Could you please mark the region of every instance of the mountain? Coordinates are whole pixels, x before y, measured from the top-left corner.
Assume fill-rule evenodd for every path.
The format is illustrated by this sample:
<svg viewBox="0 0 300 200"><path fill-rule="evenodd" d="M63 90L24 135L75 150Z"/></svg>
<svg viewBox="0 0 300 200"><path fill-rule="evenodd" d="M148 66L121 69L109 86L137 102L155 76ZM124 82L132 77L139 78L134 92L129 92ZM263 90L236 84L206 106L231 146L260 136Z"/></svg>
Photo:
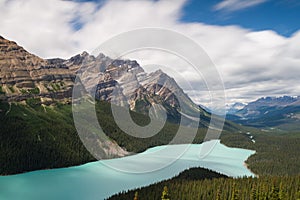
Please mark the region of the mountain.
<svg viewBox="0 0 300 200"><path fill-rule="evenodd" d="M71 96L72 87L75 76L75 71L79 66L71 59L67 61L60 59L52 59L48 60L42 59L28 52L14 42L7 40L0 36L0 77L2 96L1 94L1 99L7 101L21 101L33 97L40 97L42 102L48 102L52 99L58 99L62 100Z"/></svg>
<svg viewBox="0 0 300 200"><path fill-rule="evenodd" d="M283 96L281 97L264 97L257 100L253 102L251 102L243 108L237 111L232 115L227 115L227 119L234 121L234 122L249 126L252 126L262 128L268 128L282 130L300 130L298 125L300 121L300 97Z"/></svg>
<svg viewBox="0 0 300 200"><path fill-rule="evenodd" d="M180 111L184 110L186 114L194 116L199 112L203 114L207 113L203 109L198 107L178 85L175 80L162 71L158 70L148 74L143 69L136 61L126 60L113 60L101 54L97 57L89 55L82 67L81 80L85 86L93 87L89 90L96 93L96 98L101 100L108 101L121 106L126 106L130 108L130 110L136 111L144 114L148 114L150 107L155 104L163 104L170 119L172 119L177 123L180 116ZM100 68L90 64L90 60L98 65L100 64ZM91 78L91 74L90 71L93 71L94 77ZM157 107L153 107L154 110L159 108Z"/></svg>
<svg viewBox="0 0 300 200"><path fill-rule="evenodd" d="M236 103L235 103L232 105L227 105L226 113L229 114L234 114L245 107L246 105L246 104L238 102Z"/></svg>
<svg viewBox="0 0 300 200"><path fill-rule="evenodd" d="M103 137L88 137L84 138L98 146L97 158L102 159L120 157L143 151L150 147L170 143L175 136L179 127L178 123L184 121L186 134L192 133L192 128L199 129L193 141L197 143L202 142L210 124L211 114L195 104L179 86L175 80L160 70L147 74L135 60L114 60L102 54L94 56L84 52L67 59L44 59L30 53L12 41L0 37L0 118L1 122L0 147L1 154L0 159L0 174L11 174L40 169L70 166L84 163L94 160L93 156L85 149L77 133L74 122L71 103L73 88L77 85L76 76L80 75L79 83L85 85L85 90L79 92L95 95L97 100L95 104L96 113L104 133ZM111 109L111 103L121 110L130 110L130 115L134 122L143 126L149 124L151 115L160 117L159 113L164 109L167 115L167 121L163 128L154 136L147 138L137 138L129 135L120 129L114 119ZM226 120L223 132L239 132L241 127ZM177 143L186 143L186 137L177 137ZM85 130L94 134L95 127L89 127ZM195 117L200 114L200 123L195 124ZM216 123L218 123L218 117L215 117ZM123 119L123 123L126 123L127 119ZM217 130L213 129L212 134Z"/></svg>
<svg viewBox="0 0 300 200"><path fill-rule="evenodd" d="M95 87L96 98L105 101L111 101L113 91L119 88L121 101L127 101L120 104L128 103L131 110L139 111L146 114L151 105L155 103L163 103L167 106L178 110L180 106L187 108L186 110L199 112L200 110L175 82L175 80L160 70L154 72L149 74L145 73L136 61L126 60L113 60L106 56L100 54L96 57L84 52L67 60L61 59L42 59L28 52L14 42L5 39L1 36L0 41L0 63L1 67L0 76L2 94L0 99L8 101L21 101L30 98L40 98L42 103L49 104L57 100L63 101L68 103L71 99L73 85L78 70L81 70L85 85ZM91 73L85 73L90 70L94 70L91 78ZM180 100L183 105L178 105Z"/></svg>
<svg viewBox="0 0 300 200"><path fill-rule="evenodd" d="M150 73L146 73L140 65L135 60L124 60L118 59L114 60L100 53L97 57L84 52L68 59L43 59L28 52L14 42L0 37L0 99L9 102L21 102L31 98L38 99L42 105L50 105L55 102L66 103L70 103L72 99L72 91L76 75L80 75L81 81L89 91L96 99L111 102L117 105L130 108L130 110L146 114L160 113L162 109L160 106L152 106L156 104L162 104L169 120L178 124L183 117L186 124L194 117L201 116L201 127L208 127L210 122L210 114L193 102L178 85L175 80L160 70ZM151 107L154 109L149 113Z"/></svg>
<svg viewBox="0 0 300 200"><path fill-rule="evenodd" d="M284 107L288 106L293 103L294 103L298 100L300 100L300 98L296 97L285 96L281 97L264 97L257 100L253 102L251 102L242 109L240 109L237 113L236 111L236 115L241 116L247 118L254 118L266 112L264 109L266 107Z"/></svg>

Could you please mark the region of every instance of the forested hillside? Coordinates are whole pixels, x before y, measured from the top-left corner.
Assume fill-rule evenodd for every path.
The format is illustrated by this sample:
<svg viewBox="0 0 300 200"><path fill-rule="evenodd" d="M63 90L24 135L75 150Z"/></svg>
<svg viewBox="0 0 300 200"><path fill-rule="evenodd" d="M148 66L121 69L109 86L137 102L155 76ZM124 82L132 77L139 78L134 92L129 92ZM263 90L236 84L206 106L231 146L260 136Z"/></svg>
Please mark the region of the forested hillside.
<svg viewBox="0 0 300 200"><path fill-rule="evenodd" d="M255 143L251 142L251 143L247 142L251 139L248 134L226 134L226 133L221 136L221 140L225 145L233 147L239 147L248 149L252 149L256 150L256 154L250 156L246 162L248 166L255 174L262 175L277 175L281 176L290 175L300 175L300 155L296 152L300 152L300 133L279 134L277 133L253 132L251 136L255 139Z"/></svg>
<svg viewBox="0 0 300 200"><path fill-rule="evenodd" d="M82 144L75 129L72 118L71 106L63 105L59 105L56 107L43 107L34 103L37 100L30 100L29 105L0 103L0 118L1 122L0 129L1 134L0 135L0 174L13 174L28 171L47 168L62 167L81 164L86 162L93 161L94 159L85 148Z"/></svg>
<svg viewBox="0 0 300 200"><path fill-rule="evenodd" d="M0 156L0 174L11 174L40 169L71 166L88 162L94 159L85 148L77 135L72 116L71 105L61 104L58 103L54 106L41 106L38 99L27 99L27 105L16 103L0 103L0 121L1 119L0 150L2 153ZM247 162L251 170L255 173L261 175L295 175L299 174L300 164L300 158L296 152L300 152L300 134L295 133L279 135L261 132L256 132L250 133L254 136L256 143L253 143L245 131L241 132L231 132L224 130L221 136L221 142L229 146L253 149L258 152L249 158ZM130 152L140 152L145 150L150 147L169 143L176 133L179 125L169 123L156 135L147 139L143 138L136 138L122 132L115 123L111 111L110 104L102 101L97 104L96 109L100 124L107 136L114 140L122 147ZM141 125L149 123L149 117L138 113L131 112L132 119ZM201 127L193 143L201 143L207 130Z"/></svg>
<svg viewBox="0 0 300 200"><path fill-rule="evenodd" d="M58 103L48 106L41 104L39 99L28 99L25 103L12 103L0 102L0 117L1 123L0 128L1 132L0 137L0 174L12 174L41 169L72 166L95 160L86 149L79 138L73 122L72 109L72 105ZM168 122L160 132L154 136L149 138L136 138L122 132L115 123L111 112L111 108L108 102L102 101L97 103L96 108L97 115L101 126L107 136L117 142L118 145L130 152L141 152L150 147L159 145L168 144L176 134L178 128L178 124L173 124ZM143 125L149 123L149 117L135 112L131 111L131 116L136 123ZM200 128L194 142L198 143L202 142L206 129Z"/></svg>
<svg viewBox="0 0 300 200"><path fill-rule="evenodd" d="M132 200L135 196L139 197L134 200L140 199L143 200L200 200L204 199L209 200L289 200L300 200L300 176L268 176L257 178L240 178L236 179L230 178L225 178L221 175L205 169L197 168L196 168L185 171L178 176L170 180L160 182L143 188L117 194L109 198L109 200ZM167 197L162 194L167 192Z"/></svg>

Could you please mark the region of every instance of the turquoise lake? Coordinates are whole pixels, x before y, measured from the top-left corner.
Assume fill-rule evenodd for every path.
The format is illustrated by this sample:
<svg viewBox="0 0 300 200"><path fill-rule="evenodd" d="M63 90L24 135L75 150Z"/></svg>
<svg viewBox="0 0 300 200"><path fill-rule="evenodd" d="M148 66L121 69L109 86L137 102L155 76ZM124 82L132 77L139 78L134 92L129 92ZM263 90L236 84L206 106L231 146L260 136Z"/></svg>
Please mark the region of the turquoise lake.
<svg viewBox="0 0 300 200"><path fill-rule="evenodd" d="M193 167L204 167L227 175L232 177L251 176L256 176L244 166L244 161L251 155L255 153L255 151L243 149L226 147L217 140L204 143L204 144L213 145L212 151L206 152L206 156L200 157L200 151L203 146L203 144L161 146L152 148L144 152L139 154L117 159L103 160L73 167L47 170L42 170L10 176L4 176L0 177L0 200L101 200L121 191L148 185L163 180L173 177L184 170ZM178 158L172 152L185 150L183 154ZM172 151L163 151L170 146ZM169 154L163 152L171 152Z"/></svg>

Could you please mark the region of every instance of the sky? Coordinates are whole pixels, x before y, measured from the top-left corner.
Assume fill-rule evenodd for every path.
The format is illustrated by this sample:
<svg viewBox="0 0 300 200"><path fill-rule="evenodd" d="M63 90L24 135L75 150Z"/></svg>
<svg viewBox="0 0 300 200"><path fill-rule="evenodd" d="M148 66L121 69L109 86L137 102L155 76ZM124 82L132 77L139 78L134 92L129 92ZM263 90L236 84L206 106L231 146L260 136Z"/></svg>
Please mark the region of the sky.
<svg viewBox="0 0 300 200"><path fill-rule="evenodd" d="M248 102L264 96L280 96L287 95L296 96L300 95L300 2L296 0L191 0L102 0L98 1L86 0L51 0L47 1L33 0L0 0L0 35L8 39L15 41L29 51L43 58L51 58L56 57L67 58L84 51L91 53L101 44L114 36L137 28L152 27L164 28L178 32L190 38L203 48L216 67L224 83L227 104L232 104L236 102ZM196 103L202 104L213 109L218 106L211 104L208 92L203 89L205 80L198 78L182 63L168 55L156 51L154 56L147 52L128 55L129 59L135 59L143 66L154 64L172 67L170 73ZM184 80L193 85L193 89L184 86Z"/></svg>

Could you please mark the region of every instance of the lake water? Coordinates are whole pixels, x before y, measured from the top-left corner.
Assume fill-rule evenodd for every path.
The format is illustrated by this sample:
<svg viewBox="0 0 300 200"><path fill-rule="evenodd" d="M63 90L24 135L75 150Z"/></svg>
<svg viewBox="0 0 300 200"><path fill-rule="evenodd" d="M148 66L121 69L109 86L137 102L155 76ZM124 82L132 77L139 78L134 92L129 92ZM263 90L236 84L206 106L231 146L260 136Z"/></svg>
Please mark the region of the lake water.
<svg viewBox="0 0 300 200"><path fill-rule="evenodd" d="M168 152L175 152L178 150L186 149L179 159L175 159L171 153L169 155L163 153L167 146L161 146L152 148L140 154L117 159L105 160L90 163L75 167L36 171L22 174L0 177L0 200L101 200L121 191L148 185L163 180L173 177L182 171L191 167L204 167L233 177L246 176L255 176L244 165L244 161L255 152L251 150L232 148L227 147L218 141L212 141L204 143L215 146L205 157L199 158L200 150L204 144L180 145L171 145L173 150ZM159 167L162 169L150 171Z"/></svg>

